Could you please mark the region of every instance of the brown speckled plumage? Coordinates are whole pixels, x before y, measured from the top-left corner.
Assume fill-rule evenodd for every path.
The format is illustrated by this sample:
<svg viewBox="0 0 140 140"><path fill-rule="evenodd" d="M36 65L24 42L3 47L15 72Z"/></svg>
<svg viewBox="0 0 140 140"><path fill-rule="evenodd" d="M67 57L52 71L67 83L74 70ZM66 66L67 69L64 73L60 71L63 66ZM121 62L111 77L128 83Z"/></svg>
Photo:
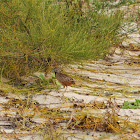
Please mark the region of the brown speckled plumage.
<svg viewBox="0 0 140 140"><path fill-rule="evenodd" d="M52 72L55 72L55 76L56 78L64 87L69 86L75 84L75 83L74 79L69 76L58 71L59 70L55 68L55 69L52 70Z"/></svg>

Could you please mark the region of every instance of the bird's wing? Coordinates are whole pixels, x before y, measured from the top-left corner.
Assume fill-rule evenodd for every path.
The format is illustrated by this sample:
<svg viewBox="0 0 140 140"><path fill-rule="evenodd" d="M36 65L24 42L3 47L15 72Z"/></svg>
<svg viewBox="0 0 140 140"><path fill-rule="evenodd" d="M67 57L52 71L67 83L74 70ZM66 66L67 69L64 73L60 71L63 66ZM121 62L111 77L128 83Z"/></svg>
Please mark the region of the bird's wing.
<svg viewBox="0 0 140 140"><path fill-rule="evenodd" d="M69 76L65 74L59 73L56 78L60 81L63 82L74 82L74 79Z"/></svg>

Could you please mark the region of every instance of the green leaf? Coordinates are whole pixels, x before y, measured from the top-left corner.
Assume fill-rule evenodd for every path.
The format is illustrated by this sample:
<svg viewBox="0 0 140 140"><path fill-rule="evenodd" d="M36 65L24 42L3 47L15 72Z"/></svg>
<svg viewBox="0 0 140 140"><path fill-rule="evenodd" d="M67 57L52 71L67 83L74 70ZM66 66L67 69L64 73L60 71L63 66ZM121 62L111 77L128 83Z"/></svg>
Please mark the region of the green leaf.
<svg viewBox="0 0 140 140"><path fill-rule="evenodd" d="M57 79L56 84L57 86L62 87L63 86Z"/></svg>
<svg viewBox="0 0 140 140"><path fill-rule="evenodd" d="M54 72L52 75L53 80L54 79L56 79L55 74Z"/></svg>
<svg viewBox="0 0 140 140"><path fill-rule="evenodd" d="M45 80L45 76L42 74L40 74L39 77L41 80Z"/></svg>

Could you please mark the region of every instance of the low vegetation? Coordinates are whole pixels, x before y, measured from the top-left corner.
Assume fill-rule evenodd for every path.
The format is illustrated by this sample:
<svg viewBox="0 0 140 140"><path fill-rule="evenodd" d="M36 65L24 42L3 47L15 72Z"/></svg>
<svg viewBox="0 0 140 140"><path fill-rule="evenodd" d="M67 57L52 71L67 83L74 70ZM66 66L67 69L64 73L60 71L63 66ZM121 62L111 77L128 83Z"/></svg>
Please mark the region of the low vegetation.
<svg viewBox="0 0 140 140"><path fill-rule="evenodd" d="M28 95L28 99L22 100L11 98L8 103L3 104L3 111L8 111L10 107L12 109L12 113L17 114L14 116L9 116L5 115L5 119L9 121L11 123L12 121L12 128L17 129L27 132L23 134L21 132L17 135L27 135L36 133L41 135L42 139L42 140L46 140L51 138L53 140L57 140L66 139L67 135L71 136L70 132L73 130L87 131L86 132L91 130L95 132L105 132L109 134L109 133L120 134L123 139L125 138L129 139L130 137L132 140L133 136L132 137L131 133L138 131L138 125L137 123L133 124L126 119L125 117L123 118L119 117L118 112L119 112L119 108L118 108L116 103L112 100L108 101L106 104L103 102L97 102L86 104L79 104L67 105L63 105L63 107L50 108L44 107L39 105L38 102L34 102L31 100L31 96ZM103 113L90 113L90 110L98 110L99 108L101 109L105 109L107 110ZM73 110L74 114L70 111L66 111L65 108L69 108L69 110ZM37 119L41 120L42 118L43 122L36 122ZM18 134L13 134L12 137L15 138L18 136L16 135ZM6 137L10 139L10 135L7 134ZM5 134L1 133L1 136ZM107 138L110 135L106 135ZM65 123L67 125L62 125Z"/></svg>
<svg viewBox="0 0 140 140"><path fill-rule="evenodd" d="M131 102L125 101L123 104L122 108L125 109L140 109L140 100L138 99L136 99L135 102Z"/></svg>
<svg viewBox="0 0 140 140"><path fill-rule="evenodd" d="M138 99L134 102L125 101L123 106L118 105L113 99L108 100L108 102L76 103L69 99L66 99L66 103L59 107L50 108L33 100L33 97L36 93L49 95L49 92L53 89L62 86L58 81L57 83L54 74L47 78L45 77L52 68L52 67L70 64L79 61L92 59L95 60L104 58L109 52L111 47L120 44L122 38L119 30L122 24L127 19L124 19L124 13L119 10L109 11L111 9L119 7L126 4L129 5L136 1L127 0L129 1L121 0L116 6L111 4L112 0L107 1L101 0L81 0L77 1L71 0L0 0L0 85L0 96L9 102L5 103L0 103L1 111L3 114L4 121L8 121L13 130L20 130L18 133L15 131L12 135L0 130L0 137L2 137L17 139L18 136L23 136L33 134L40 134L43 140L66 140L68 135L75 136L70 132L74 130L98 132L106 132L106 134L118 134L123 139L132 139L134 138L132 134L139 131L139 124L128 121L128 118L121 118L118 112L121 109L140 109L140 100ZM23 81L28 77L35 79L35 82L29 81ZM45 72L46 75L42 74L34 76L37 71ZM138 13L136 17L128 20L132 20L139 21ZM5 85L3 81L4 77L8 81ZM81 81L86 81L86 78L81 77ZM101 109L106 111L97 113ZM41 121L36 121L36 119L41 119ZM108 138L106 136L100 139ZM42 90L47 89L46 92ZM95 111L94 114L90 112ZM90 95L88 92L86 95ZM15 98L15 96L20 98Z"/></svg>
<svg viewBox="0 0 140 140"><path fill-rule="evenodd" d="M111 46L115 44L119 43L119 33L117 32L120 26L123 21L123 12L117 11L109 14L111 15L104 14L104 9L98 8L97 4L93 5L89 1L81 2L83 1L76 2L72 2L72 0L58 2L57 0L50 1L46 0L40 1L34 1L26 0L22 1L16 0L11 1L7 0L2 0L0 3L1 6L0 13L1 22L0 27L0 67L1 75L9 78L13 80L18 80L19 82L21 76L31 74L36 71L45 71L46 73L49 71L49 67L58 65L71 63L75 61L90 59L97 59L102 58L108 53Z"/></svg>

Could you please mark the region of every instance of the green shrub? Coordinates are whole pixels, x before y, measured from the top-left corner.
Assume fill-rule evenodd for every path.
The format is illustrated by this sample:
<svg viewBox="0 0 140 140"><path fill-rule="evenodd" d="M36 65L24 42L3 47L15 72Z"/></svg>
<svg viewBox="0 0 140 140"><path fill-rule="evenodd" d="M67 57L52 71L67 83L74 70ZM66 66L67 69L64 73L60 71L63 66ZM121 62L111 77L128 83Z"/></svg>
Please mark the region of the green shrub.
<svg viewBox="0 0 140 140"><path fill-rule="evenodd" d="M118 30L121 24L123 18L123 14L120 11L112 13L108 16L101 8L101 12L97 12L93 7L89 5L89 2L85 2L84 4L80 1L76 2L72 2L72 0L63 1L63 2L43 0L23 0L25 1L14 0L12 1L4 0L0 2L1 7L0 12L0 21L1 19L0 28L0 67L2 75L14 79L19 79L23 75L27 75L35 71L40 70L47 70L50 65L57 65L66 64L75 61L90 59L95 59L102 58L108 53L109 49L113 44L119 42L117 29Z"/></svg>

